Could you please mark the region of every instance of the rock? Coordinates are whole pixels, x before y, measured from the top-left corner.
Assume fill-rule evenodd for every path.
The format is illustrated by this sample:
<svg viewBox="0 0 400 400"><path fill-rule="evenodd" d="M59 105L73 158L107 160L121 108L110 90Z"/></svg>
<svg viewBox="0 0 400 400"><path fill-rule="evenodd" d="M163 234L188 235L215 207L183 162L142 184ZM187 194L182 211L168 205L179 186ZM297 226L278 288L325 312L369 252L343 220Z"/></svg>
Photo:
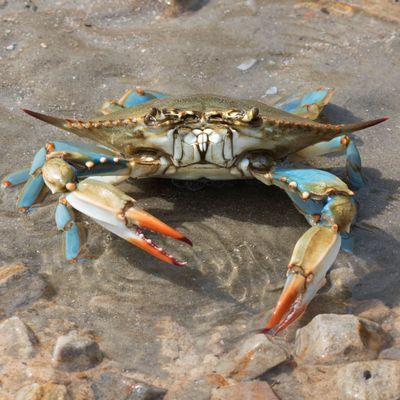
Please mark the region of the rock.
<svg viewBox="0 0 400 400"><path fill-rule="evenodd" d="M377 299L371 299L360 302L355 308L353 312L357 315L362 318L368 319L380 323L391 314L390 308L384 304L381 300Z"/></svg>
<svg viewBox="0 0 400 400"><path fill-rule="evenodd" d="M379 355L379 358L382 359L396 360L400 360L400 346L394 346L396 347L391 347L383 350Z"/></svg>
<svg viewBox="0 0 400 400"><path fill-rule="evenodd" d="M240 70L245 71L249 69L254 66L257 62L257 59L252 58L245 61L236 67Z"/></svg>
<svg viewBox="0 0 400 400"><path fill-rule="evenodd" d="M163 399L166 393L166 390L142 383L138 383L126 378L119 374L112 372L105 372L100 375L94 382L91 387L93 391L96 400L113 400L117 399L122 400L159 400Z"/></svg>
<svg viewBox="0 0 400 400"><path fill-rule="evenodd" d="M15 400L63 400L67 399L67 390L65 386L51 383L41 384L34 383L34 384L29 385L22 388L17 392Z"/></svg>
<svg viewBox="0 0 400 400"><path fill-rule="evenodd" d="M162 400L166 394L166 390L145 384L141 383L134 386L132 393L126 400Z"/></svg>
<svg viewBox="0 0 400 400"><path fill-rule="evenodd" d="M43 279L36 275L29 269L25 265L20 263L18 263L0 267L0 308L8 315L12 314L14 310L19 307L27 305L41 297L46 287L46 284Z"/></svg>
<svg viewBox="0 0 400 400"><path fill-rule="evenodd" d="M91 368L92 368L102 361L103 355L96 341L87 337L79 336L76 331L71 331L68 335L62 336L57 339L53 354L53 359L57 367L64 370L73 371L85 370Z"/></svg>
<svg viewBox="0 0 400 400"><path fill-rule="evenodd" d="M376 358L377 354L382 347L385 340L384 335L377 324L370 321L360 319L352 315L320 314L314 318L308 325L298 330L296 335L295 350L295 354L299 362L312 363L328 363L343 362L343 360L354 361Z"/></svg>
<svg viewBox="0 0 400 400"><path fill-rule="evenodd" d="M287 352L279 345L263 334L255 334L239 342L237 346L223 357L215 368L215 372L217 373L236 380L250 380L262 374L270 369L287 360L288 356Z"/></svg>
<svg viewBox="0 0 400 400"><path fill-rule="evenodd" d="M338 397L342 400L373 400L377 399L382 400L394 400L400 398L400 362L391 360L374 360L376 361L358 362L348 364L340 368L337 373L337 379Z"/></svg>
<svg viewBox="0 0 400 400"><path fill-rule="evenodd" d="M396 316L391 323L390 329L390 333L393 337L398 338L400 338L400 316Z"/></svg>
<svg viewBox="0 0 400 400"><path fill-rule="evenodd" d="M96 378L91 386L96 400L103 400L124 399L129 390L129 382L123 380L120 375L112 372L105 372Z"/></svg>
<svg viewBox="0 0 400 400"><path fill-rule="evenodd" d="M242 382L229 386L221 387L213 390L212 393L211 400L278 400L278 398L270 387L267 382L259 381L252 381L248 382Z"/></svg>
<svg viewBox="0 0 400 400"><path fill-rule="evenodd" d="M12 357L25 359L31 357L34 352L34 345L38 342L32 330L26 325L18 317L14 316L4 321L0 325L0 355L6 355Z"/></svg>

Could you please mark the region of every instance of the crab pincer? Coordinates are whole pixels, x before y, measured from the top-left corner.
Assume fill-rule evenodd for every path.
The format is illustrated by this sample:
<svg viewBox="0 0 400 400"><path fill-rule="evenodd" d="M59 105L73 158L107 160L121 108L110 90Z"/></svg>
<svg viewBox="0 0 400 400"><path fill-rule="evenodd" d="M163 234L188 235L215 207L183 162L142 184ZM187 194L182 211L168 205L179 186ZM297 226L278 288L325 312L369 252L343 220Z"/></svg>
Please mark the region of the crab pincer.
<svg viewBox="0 0 400 400"><path fill-rule="evenodd" d="M183 266L187 263L178 260L156 244L149 238L145 236L144 229L165 235L192 245L191 241L186 236L135 205L135 200L110 184L92 178L88 178L78 184L66 197L67 202L74 208L92 218L103 227L131 243L144 250L163 261L179 266Z"/></svg>
<svg viewBox="0 0 400 400"><path fill-rule="evenodd" d="M325 276L331 266L335 260L341 246L341 237L337 230L323 226L314 226L304 233L295 246L292 257L289 264L286 283L275 308L267 324L262 330L263 333L269 333L274 335L288 326L303 314L307 307L318 291L325 283Z"/></svg>

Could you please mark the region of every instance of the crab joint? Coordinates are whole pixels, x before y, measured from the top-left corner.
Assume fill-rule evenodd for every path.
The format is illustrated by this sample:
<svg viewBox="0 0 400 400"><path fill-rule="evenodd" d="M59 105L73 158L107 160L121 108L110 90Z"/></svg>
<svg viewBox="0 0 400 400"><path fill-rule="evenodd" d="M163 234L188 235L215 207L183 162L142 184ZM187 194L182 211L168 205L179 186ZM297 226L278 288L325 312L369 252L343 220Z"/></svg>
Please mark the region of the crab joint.
<svg viewBox="0 0 400 400"><path fill-rule="evenodd" d="M42 169L43 177L45 183L51 191L52 193L56 193L65 192L65 189L72 190L68 188L75 184L71 183L75 180L75 176L73 168L66 162L60 158L52 158L46 161Z"/></svg>

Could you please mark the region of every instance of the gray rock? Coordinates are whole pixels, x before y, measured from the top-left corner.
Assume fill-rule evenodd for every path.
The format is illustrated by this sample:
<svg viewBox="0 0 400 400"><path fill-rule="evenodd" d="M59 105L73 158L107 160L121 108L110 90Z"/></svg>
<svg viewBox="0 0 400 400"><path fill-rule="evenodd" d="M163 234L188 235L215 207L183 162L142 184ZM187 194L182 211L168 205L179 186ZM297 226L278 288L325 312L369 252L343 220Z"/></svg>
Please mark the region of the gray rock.
<svg viewBox="0 0 400 400"><path fill-rule="evenodd" d="M34 345L38 342L32 330L26 325L18 317L14 316L4 321L0 325L0 355L6 355L12 357L24 359L31 357L34 353Z"/></svg>
<svg viewBox="0 0 400 400"><path fill-rule="evenodd" d="M298 330L296 334L295 350L295 354L299 362L312 363L323 363L327 364L337 362L363 360L376 358L377 354L382 347L384 342L384 335L377 324L370 321L360 319L352 315L320 314L313 319L308 325Z"/></svg>
<svg viewBox="0 0 400 400"><path fill-rule="evenodd" d="M121 376L115 373L111 372L105 372L98 376L94 381L91 387L93 391L96 400L104 400L123 399L125 400L127 391L129 390L129 382L123 380Z"/></svg>
<svg viewBox="0 0 400 400"><path fill-rule="evenodd" d="M248 382L241 382L231 386L226 386L215 389L212 392L211 400L279 400L278 398L270 387L267 382L259 381L252 381Z"/></svg>
<svg viewBox="0 0 400 400"><path fill-rule="evenodd" d="M400 361L386 360L374 360L376 361L358 362L348 364L340 368L337 373L337 381L338 397L342 400L395 400L400 398Z"/></svg>
<svg viewBox="0 0 400 400"><path fill-rule="evenodd" d="M0 267L0 309L3 309L6 314L9 315L17 308L27 305L41 297L46 287L46 284L43 279L36 275L22 263L16 263L11 265Z"/></svg>
<svg viewBox="0 0 400 400"><path fill-rule="evenodd" d="M53 354L53 359L57 367L64 370L73 371L85 370L91 368L92 368L102 361L103 355L96 341L87 337L79 336L76 331L71 331L68 335L62 336L57 339Z"/></svg>
<svg viewBox="0 0 400 400"><path fill-rule="evenodd" d="M63 385L55 384L51 383L41 384L34 383L23 387L17 392L15 400L67 400L67 388Z"/></svg>
<svg viewBox="0 0 400 400"><path fill-rule="evenodd" d="M383 350L379 355L380 360L381 359L400 360L400 347L398 346L394 346L396 347L391 347Z"/></svg>
<svg viewBox="0 0 400 400"><path fill-rule="evenodd" d="M219 374L238 380L250 380L262 374L270 369L287 360L288 356L287 352L279 345L263 334L257 334L249 337L242 341L231 351L224 356L220 361L215 370Z"/></svg>
<svg viewBox="0 0 400 400"><path fill-rule="evenodd" d="M122 400L159 400L163 399L166 393L166 390L142 383L135 382L117 373L111 372L105 372L95 379L95 380L91 387L93 391L96 400L113 400L117 399Z"/></svg>

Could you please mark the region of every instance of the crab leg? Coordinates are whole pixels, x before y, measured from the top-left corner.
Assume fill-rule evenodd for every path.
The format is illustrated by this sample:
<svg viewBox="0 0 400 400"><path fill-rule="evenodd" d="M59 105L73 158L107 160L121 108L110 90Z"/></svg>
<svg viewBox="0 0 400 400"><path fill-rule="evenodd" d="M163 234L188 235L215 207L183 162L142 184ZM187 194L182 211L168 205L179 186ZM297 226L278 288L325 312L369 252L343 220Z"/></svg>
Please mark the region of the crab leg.
<svg viewBox="0 0 400 400"><path fill-rule="evenodd" d="M339 251L344 242L346 247L351 246L350 229L356 213L356 207L353 197L354 193L337 177L325 171L310 169L292 169L276 167L267 173L263 173L252 170L253 175L258 179L269 185L275 185L285 190L294 202L299 211L303 213L312 227L302 235L296 244L288 268L288 276L285 286L271 317L263 331L275 334L289 325L303 313L309 303L324 283L326 274L334 262Z"/></svg>
<svg viewBox="0 0 400 400"><path fill-rule="evenodd" d="M362 166L359 152L354 142L350 137L344 135L326 142L322 142L308 147L295 153L295 158L307 159L325 155L330 153L346 151L346 171L351 188L357 190L364 186L365 182L361 172L361 168Z"/></svg>
<svg viewBox="0 0 400 400"><path fill-rule="evenodd" d="M273 106L284 111L306 118L311 119L316 119L325 105L328 103L333 93L333 89L326 89L322 88L312 91L308 92L304 94L298 95L294 95L286 97L273 104Z"/></svg>
<svg viewBox="0 0 400 400"><path fill-rule="evenodd" d="M138 89L133 90L131 89L126 91L123 95L118 101L114 100L109 100L104 103L101 109L101 112L106 115L116 111L119 111L125 108L133 107L138 105L155 99L159 99L168 98L169 96L160 92Z"/></svg>
<svg viewBox="0 0 400 400"><path fill-rule="evenodd" d="M57 228L61 231L63 231L64 241L64 255L67 260L72 262L76 262L82 247L84 238L83 231L80 227L75 221L72 209L68 204L64 195L59 199L59 203L56 208L55 217Z"/></svg>
<svg viewBox="0 0 400 400"><path fill-rule="evenodd" d="M66 196L67 201L72 207L94 219L102 226L124 239L164 261L179 266L185 265L186 263L179 261L158 246L145 236L143 230L146 229L183 241L191 245L191 241L180 232L172 228L143 210L135 206L135 200L108 183L94 179L88 178L78 184L74 190Z"/></svg>
<svg viewBox="0 0 400 400"><path fill-rule="evenodd" d="M26 182L17 203L17 208L22 211L28 211L38 200L45 189L45 183L42 173L42 169L48 159L55 158L60 158L69 160L76 163L78 167L77 175L81 175L86 176L95 173L101 172L105 174L110 171L113 175L121 174L120 169L126 174L126 161L122 160L112 151L101 145L77 145L73 143L58 141L48 143L36 153L32 162L30 169L25 169L6 176L2 184L3 187L11 187ZM97 166L97 168L92 167Z"/></svg>
<svg viewBox="0 0 400 400"><path fill-rule="evenodd" d="M23 169L10 174L5 177L3 183L2 181L2 185L4 188L16 186L20 184L25 183L29 178L29 169Z"/></svg>

